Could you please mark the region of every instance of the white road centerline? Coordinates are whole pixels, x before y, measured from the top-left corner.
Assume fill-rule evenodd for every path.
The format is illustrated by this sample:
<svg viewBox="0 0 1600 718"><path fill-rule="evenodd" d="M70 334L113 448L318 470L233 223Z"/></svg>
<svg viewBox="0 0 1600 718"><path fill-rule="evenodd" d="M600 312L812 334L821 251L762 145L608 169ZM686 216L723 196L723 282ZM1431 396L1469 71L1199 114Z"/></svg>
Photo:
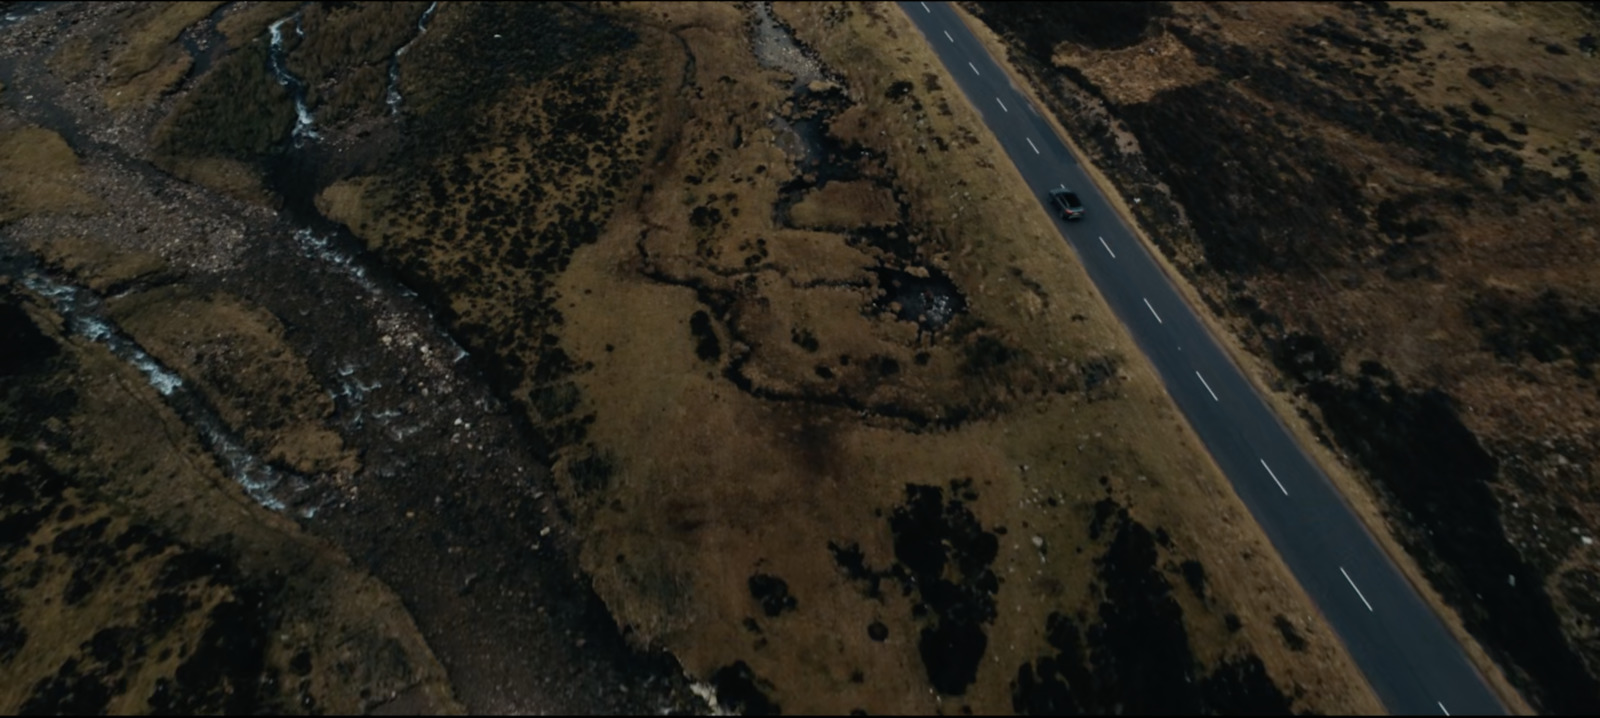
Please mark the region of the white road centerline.
<svg viewBox="0 0 1600 718"><path fill-rule="evenodd" d="M1159 315L1148 300L1147 298L1143 298L1144 302L1153 315L1157 320L1159 324L1164 324Z"/></svg>
<svg viewBox="0 0 1600 718"><path fill-rule="evenodd" d="M1358 596L1370 611L1374 611L1373 607L1367 600L1343 567L1339 567L1341 572L1357 594Z"/></svg>
<svg viewBox="0 0 1600 718"><path fill-rule="evenodd" d="M969 67L973 70L976 75L981 75L981 74L974 64L969 60Z"/></svg>
<svg viewBox="0 0 1600 718"><path fill-rule="evenodd" d="M997 103L1002 107L1003 111L1009 113L1009 110L1000 98L996 97Z"/></svg>
<svg viewBox="0 0 1600 718"><path fill-rule="evenodd" d="M1215 401L1221 401L1197 369L1195 373Z"/></svg>
<svg viewBox="0 0 1600 718"><path fill-rule="evenodd" d="M943 31L949 42L954 43L954 38L947 30Z"/></svg>
<svg viewBox="0 0 1600 718"><path fill-rule="evenodd" d="M1445 708L1444 703L1436 701L1436 703L1442 712L1447 717L1451 715L1447 708Z"/></svg>
<svg viewBox="0 0 1600 718"><path fill-rule="evenodd" d="M1034 144L1030 138L1025 138L1028 143L1033 150L1036 154L1040 154L1039 150Z"/></svg>
<svg viewBox="0 0 1600 718"><path fill-rule="evenodd" d="M1103 238L1104 237L1099 237L1099 240L1110 256L1115 260L1116 256L1109 246Z"/></svg>
<svg viewBox="0 0 1600 718"><path fill-rule="evenodd" d="M1262 458L1260 462L1286 497L1289 495L1286 489L1278 478Z"/></svg>
<svg viewBox="0 0 1600 718"><path fill-rule="evenodd" d="M920 4L927 13L931 14L931 9L927 6L926 2L921 2Z"/></svg>

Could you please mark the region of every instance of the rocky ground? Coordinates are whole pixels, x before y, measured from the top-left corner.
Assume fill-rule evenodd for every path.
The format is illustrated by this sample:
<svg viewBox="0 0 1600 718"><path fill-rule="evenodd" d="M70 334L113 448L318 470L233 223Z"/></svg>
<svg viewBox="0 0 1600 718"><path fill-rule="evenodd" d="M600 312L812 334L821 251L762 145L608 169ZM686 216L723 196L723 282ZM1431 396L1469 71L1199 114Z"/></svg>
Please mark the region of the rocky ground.
<svg viewBox="0 0 1600 718"><path fill-rule="evenodd" d="M0 708L16 711L438 711L1045 712L1375 711L1378 703L1163 394L1157 381L907 20L888 4L239 4L6 6L0 37L0 328L13 352L4 355L0 610Z"/></svg>
<svg viewBox="0 0 1600 718"><path fill-rule="evenodd" d="M1584 713L1600 709L1599 550L1600 388L1594 372L1600 359L1600 215L1591 174L1600 156L1599 17L1592 4L1408 3L1282 4L996 4L972 8L1008 41L1013 59L1044 93L1062 123L1126 197L1140 197L1133 214L1239 341L1274 369L1263 381L1300 398L1307 420L1378 498L1385 523L1468 630L1538 711Z"/></svg>

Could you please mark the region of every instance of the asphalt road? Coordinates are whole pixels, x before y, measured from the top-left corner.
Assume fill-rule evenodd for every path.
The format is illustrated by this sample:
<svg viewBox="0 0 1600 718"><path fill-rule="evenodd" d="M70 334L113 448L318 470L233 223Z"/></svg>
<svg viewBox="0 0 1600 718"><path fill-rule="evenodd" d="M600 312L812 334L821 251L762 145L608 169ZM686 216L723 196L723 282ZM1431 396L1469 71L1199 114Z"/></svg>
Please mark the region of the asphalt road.
<svg viewBox="0 0 1600 718"><path fill-rule="evenodd" d="M917 25L1044 206L1048 189L1064 184L1078 193L1088 211L1082 220L1056 223L1102 294L1156 368L1167 389L1280 554L1340 637L1387 708L1395 714L1503 714L1505 709L1467 659L1462 648L1389 559L1324 474L1314 464L1188 306L1154 260L1089 179L1066 146L950 8L943 3L903 2L900 6Z"/></svg>

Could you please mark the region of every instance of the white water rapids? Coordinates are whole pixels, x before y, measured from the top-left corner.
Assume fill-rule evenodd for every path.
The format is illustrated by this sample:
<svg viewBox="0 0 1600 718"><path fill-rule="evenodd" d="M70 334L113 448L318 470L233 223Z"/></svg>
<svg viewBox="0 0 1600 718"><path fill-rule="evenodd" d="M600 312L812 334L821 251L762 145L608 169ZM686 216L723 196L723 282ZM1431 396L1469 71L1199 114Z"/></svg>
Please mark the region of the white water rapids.
<svg viewBox="0 0 1600 718"><path fill-rule="evenodd" d="M278 470L257 458L236 438L197 392L185 384L180 377L103 319L99 301L90 292L53 281L34 272L27 272L21 279L21 284L50 301L57 312L65 319L72 332L106 347L114 355L138 369L176 412L198 431L203 442L217 459L222 468L259 504L271 510L284 511L287 505L274 493L287 483L299 489L307 487L303 479ZM302 512L309 519L310 510Z"/></svg>
<svg viewBox="0 0 1600 718"><path fill-rule="evenodd" d="M314 128L314 118L306 103L306 85L302 80L289 72L286 62L287 51L284 47L282 26L291 20L295 22L296 35L303 38L304 32L300 22L299 12L272 23L269 27L270 41L269 66L279 84L288 91L294 103L296 112L296 122L292 135L296 141L321 139Z"/></svg>

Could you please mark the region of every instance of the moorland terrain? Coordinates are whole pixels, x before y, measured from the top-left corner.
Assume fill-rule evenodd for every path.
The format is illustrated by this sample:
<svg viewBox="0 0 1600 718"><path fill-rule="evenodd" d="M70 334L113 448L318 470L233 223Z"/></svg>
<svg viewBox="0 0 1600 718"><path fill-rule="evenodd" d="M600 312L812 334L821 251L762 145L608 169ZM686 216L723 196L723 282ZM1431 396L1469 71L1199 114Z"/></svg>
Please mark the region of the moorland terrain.
<svg viewBox="0 0 1600 718"><path fill-rule="evenodd" d="M11 711L319 711L627 712L724 709L746 712L1375 712L1381 706L1209 459L982 124L900 11L886 3L229 3L4 5L0 41L0 384L0 638L0 709Z"/></svg>
<svg viewBox="0 0 1600 718"><path fill-rule="evenodd" d="M1600 159L1600 16L1593 3L1338 3L1097 4L979 3L969 7L1003 38L1012 60L1118 192L1149 237L1260 371L1261 383L1289 399L1334 463L1358 477L1349 489L1376 497L1378 530L1391 532L1432 590L1538 712L1590 713L1600 708L1600 547L1600 380L1600 213L1592 171Z"/></svg>

